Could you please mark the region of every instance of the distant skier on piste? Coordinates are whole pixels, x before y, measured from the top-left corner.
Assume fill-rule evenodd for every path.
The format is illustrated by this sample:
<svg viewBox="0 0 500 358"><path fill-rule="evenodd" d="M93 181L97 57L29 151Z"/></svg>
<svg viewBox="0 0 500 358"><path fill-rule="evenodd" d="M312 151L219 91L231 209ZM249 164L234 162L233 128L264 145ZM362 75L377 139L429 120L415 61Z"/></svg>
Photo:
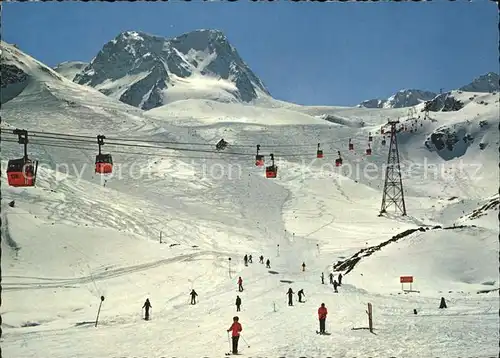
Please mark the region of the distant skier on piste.
<svg viewBox="0 0 500 358"><path fill-rule="evenodd" d="M241 275L238 279L238 288L239 292L242 292L243 291L242 280Z"/></svg>
<svg viewBox="0 0 500 358"><path fill-rule="evenodd" d="M259 258L259 263L264 264L264 256L261 255Z"/></svg>
<svg viewBox="0 0 500 358"><path fill-rule="evenodd" d="M145 320L149 320L149 309L153 307L152 306L150 303L149 298L147 298L142 308L146 309L145 310Z"/></svg>
<svg viewBox="0 0 500 358"><path fill-rule="evenodd" d="M324 274L322 271L321 276L321 283L324 284Z"/></svg>
<svg viewBox="0 0 500 358"><path fill-rule="evenodd" d="M305 294L302 288L301 290L299 290L297 294L298 294L299 302L299 303L303 303L302 298L302 296L305 296Z"/></svg>
<svg viewBox="0 0 500 358"><path fill-rule="evenodd" d="M289 288L289 289L286 294L288 295L288 304L289 306L293 306L293 296L294 292L293 292L292 288Z"/></svg>
<svg viewBox="0 0 500 358"><path fill-rule="evenodd" d="M248 260L249 263L253 263L252 259L252 255L249 255Z"/></svg>
<svg viewBox="0 0 500 358"><path fill-rule="evenodd" d="M337 293L338 293L337 286L338 288L338 284L336 280L333 281L334 292Z"/></svg>
<svg viewBox="0 0 500 358"><path fill-rule="evenodd" d="M305 266L306 268L305 262L303 262L302 267L302 268L303 273L305 270Z"/></svg>
<svg viewBox="0 0 500 358"><path fill-rule="evenodd" d="M241 311L240 308L242 301L241 303L241 298L238 296L237 296L235 304L236 304L236 310L237 312Z"/></svg>
<svg viewBox="0 0 500 358"><path fill-rule="evenodd" d="M268 259L267 258L266 264L266 268L271 268L270 264L270 260Z"/></svg>
<svg viewBox="0 0 500 358"><path fill-rule="evenodd" d="M231 337L232 335L232 354L238 354L238 340L239 342L240 333L242 330L242 326L239 322L239 318L240 317L237 316L233 317L233 322L229 329L228 328L227 332L232 332Z"/></svg>
<svg viewBox="0 0 500 358"><path fill-rule="evenodd" d="M333 277L334 277L333 273L330 273L329 276L330 284L333 284Z"/></svg>
<svg viewBox="0 0 500 358"><path fill-rule="evenodd" d="M245 266L248 266L248 257L246 254L244 257L244 262Z"/></svg>
<svg viewBox="0 0 500 358"><path fill-rule="evenodd" d="M193 289L190 294L191 298L191 304L194 305L196 304L196 296L198 296L198 295L195 291L194 289Z"/></svg>
<svg viewBox="0 0 500 358"><path fill-rule="evenodd" d="M339 273L338 278L338 285L341 286L342 282L342 275L343 274Z"/></svg>

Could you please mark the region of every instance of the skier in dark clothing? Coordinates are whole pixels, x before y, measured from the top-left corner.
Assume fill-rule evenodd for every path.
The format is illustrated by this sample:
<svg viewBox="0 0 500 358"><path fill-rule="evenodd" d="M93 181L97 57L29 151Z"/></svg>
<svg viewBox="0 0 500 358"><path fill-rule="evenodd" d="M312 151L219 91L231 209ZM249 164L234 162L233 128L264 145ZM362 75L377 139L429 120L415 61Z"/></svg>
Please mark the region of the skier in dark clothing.
<svg viewBox="0 0 500 358"><path fill-rule="evenodd" d="M246 254L244 257L244 263L246 267L248 264L248 258Z"/></svg>
<svg viewBox="0 0 500 358"><path fill-rule="evenodd" d="M240 323L239 322L239 318L240 317L236 316L233 318L233 322L231 326L227 331L228 332L232 331L232 353L234 354L238 354L238 343L239 339L241 330L242 332L242 327Z"/></svg>
<svg viewBox="0 0 500 358"><path fill-rule="evenodd" d="M249 255L248 260L249 263L253 263L252 259L252 255Z"/></svg>
<svg viewBox="0 0 500 358"><path fill-rule="evenodd" d="M147 298L142 308L146 309L145 310L145 320L149 320L149 309L153 307L151 305L149 299L150 298Z"/></svg>
<svg viewBox="0 0 500 358"><path fill-rule="evenodd" d="M337 289L338 285L337 281L335 279L333 283L334 291L336 293L338 293Z"/></svg>
<svg viewBox="0 0 500 358"><path fill-rule="evenodd" d="M324 284L324 274L322 271L321 278L321 283Z"/></svg>
<svg viewBox="0 0 500 358"><path fill-rule="evenodd" d="M190 294L191 296L191 304L194 305L196 304L196 296L198 296L198 295L195 291L194 289L193 289Z"/></svg>
<svg viewBox="0 0 500 358"><path fill-rule="evenodd" d="M261 255L259 258L259 263L264 264L264 257Z"/></svg>
<svg viewBox="0 0 500 358"><path fill-rule="evenodd" d="M301 290L299 290L297 294L298 294L299 302L299 303L303 303L302 298L302 296L305 296L305 294L302 288Z"/></svg>
<svg viewBox="0 0 500 358"><path fill-rule="evenodd" d="M333 284L333 277L334 277L333 273L330 273L329 276L330 284Z"/></svg>
<svg viewBox="0 0 500 358"><path fill-rule="evenodd" d="M239 276L238 283L238 288L239 292L242 292L243 290L242 282L242 278L240 277Z"/></svg>
<svg viewBox="0 0 500 358"><path fill-rule="evenodd" d="M288 304L289 306L293 306L293 295L294 293L292 289L290 287L287 293L288 297Z"/></svg>
<svg viewBox="0 0 500 358"><path fill-rule="evenodd" d="M266 264L266 268L271 268L270 264L270 260L268 259L267 258Z"/></svg>
<svg viewBox="0 0 500 358"><path fill-rule="evenodd" d="M241 311L240 310L241 302L241 298L238 296L237 296L235 304L236 304L237 312Z"/></svg>
<svg viewBox="0 0 500 358"><path fill-rule="evenodd" d="M342 275L343 274L339 273L338 278L338 286L341 286L342 282Z"/></svg>
<svg viewBox="0 0 500 358"><path fill-rule="evenodd" d="M306 268L305 262L303 262L302 267L302 268L303 273L305 270L305 266Z"/></svg>

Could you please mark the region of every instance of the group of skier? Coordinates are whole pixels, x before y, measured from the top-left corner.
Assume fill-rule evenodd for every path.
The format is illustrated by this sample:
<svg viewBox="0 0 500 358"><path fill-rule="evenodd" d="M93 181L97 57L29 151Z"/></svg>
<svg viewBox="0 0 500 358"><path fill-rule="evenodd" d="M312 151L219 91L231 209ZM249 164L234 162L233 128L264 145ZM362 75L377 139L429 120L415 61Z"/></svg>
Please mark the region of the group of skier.
<svg viewBox="0 0 500 358"><path fill-rule="evenodd" d="M252 255L249 255L245 254L244 258L244 262L245 266L248 266L248 263L253 263L252 259ZM259 259L259 263L264 264L264 256L262 255L260 255ZM270 260L268 259L267 258L265 265L266 263L266 268L271 268L270 264Z"/></svg>
<svg viewBox="0 0 500 358"><path fill-rule="evenodd" d="M334 292L337 293L338 293L338 287L341 286L342 282L342 275L340 272L338 276L338 281L336 280L334 280L334 276L333 273L330 273L329 276L330 284L332 284L334 288ZM321 277L321 281L323 285L324 283L324 273L322 272Z"/></svg>
<svg viewBox="0 0 500 358"><path fill-rule="evenodd" d="M232 354L238 354L238 344L242 327L241 323L239 323L239 316L234 316L232 324L226 332L231 332L232 346ZM328 313L324 303L322 303L317 312L319 321L319 329L318 334L326 334L325 327L326 318ZM330 283L334 288L334 293L338 292L337 287L342 285L342 275L340 272L336 281L334 280L334 276L332 272L329 275ZM152 307L148 297L142 308L145 309L145 320L149 320L150 316L150 310ZM286 294L288 297L288 306L293 306L293 296L295 293L290 286ZM198 295L193 288L190 293L191 300L190 302L191 306L196 304L196 298ZM237 312L241 311L242 300L238 294L235 303ZM243 279L239 275L237 283L239 292L243 292ZM244 255L244 265L248 267L248 263L252 263L252 255ZM304 290L300 289L297 293L298 297L298 302L303 303L302 299L305 295ZM259 256L259 263L264 264L264 256ZM270 268L270 261L268 258L265 264L266 264L266 268ZM324 285L324 273L321 273L321 281ZM306 264L303 261L302 266L302 271L305 271Z"/></svg>

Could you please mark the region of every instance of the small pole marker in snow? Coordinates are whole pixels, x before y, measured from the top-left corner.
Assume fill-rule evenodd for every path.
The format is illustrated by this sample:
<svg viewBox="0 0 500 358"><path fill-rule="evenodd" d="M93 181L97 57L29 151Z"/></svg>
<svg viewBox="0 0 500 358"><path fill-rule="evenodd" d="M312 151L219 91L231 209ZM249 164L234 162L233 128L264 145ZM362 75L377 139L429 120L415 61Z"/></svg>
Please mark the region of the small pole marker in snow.
<svg viewBox="0 0 500 358"><path fill-rule="evenodd" d="M228 261L228 267L229 277L232 278L231 275L231 259L229 256Z"/></svg>
<svg viewBox="0 0 500 358"><path fill-rule="evenodd" d="M277 244L277 257L281 256L280 255L279 248L279 244Z"/></svg>
<svg viewBox="0 0 500 358"><path fill-rule="evenodd" d="M104 302L105 297L103 296L100 297L101 300L98 311L95 324L95 327L97 327L99 316L102 304L103 300Z"/></svg>
<svg viewBox="0 0 500 358"><path fill-rule="evenodd" d="M373 332L373 328L372 311L372 304L370 303L368 303L368 309L367 311L369 323L369 330L372 334Z"/></svg>
<svg viewBox="0 0 500 358"><path fill-rule="evenodd" d="M162 231L160 231L160 236L159 239L161 245L162 243Z"/></svg>

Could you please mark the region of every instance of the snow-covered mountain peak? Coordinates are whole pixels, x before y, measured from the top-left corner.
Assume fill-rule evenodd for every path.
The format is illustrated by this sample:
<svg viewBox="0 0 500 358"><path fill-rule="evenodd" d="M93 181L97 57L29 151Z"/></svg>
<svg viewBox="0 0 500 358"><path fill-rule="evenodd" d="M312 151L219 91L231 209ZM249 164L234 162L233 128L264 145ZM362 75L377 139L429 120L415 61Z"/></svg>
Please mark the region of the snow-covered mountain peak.
<svg viewBox="0 0 500 358"><path fill-rule="evenodd" d="M476 78L470 83L460 88L461 91L472 92L494 92L500 90L500 76L496 73L490 72Z"/></svg>
<svg viewBox="0 0 500 358"><path fill-rule="evenodd" d="M269 94L264 85L241 58L236 50L221 31L202 29L183 34L171 39L135 31L128 31L121 33L106 44L93 60L73 79L77 83L92 86L106 94L128 104L147 110L181 99L201 98L226 102L250 102L261 94Z"/></svg>
<svg viewBox="0 0 500 358"><path fill-rule="evenodd" d="M387 99L373 99L364 101L359 104L358 107L371 108L401 108L414 106L426 101L433 99L437 94L429 91L425 91L416 89L402 89Z"/></svg>

